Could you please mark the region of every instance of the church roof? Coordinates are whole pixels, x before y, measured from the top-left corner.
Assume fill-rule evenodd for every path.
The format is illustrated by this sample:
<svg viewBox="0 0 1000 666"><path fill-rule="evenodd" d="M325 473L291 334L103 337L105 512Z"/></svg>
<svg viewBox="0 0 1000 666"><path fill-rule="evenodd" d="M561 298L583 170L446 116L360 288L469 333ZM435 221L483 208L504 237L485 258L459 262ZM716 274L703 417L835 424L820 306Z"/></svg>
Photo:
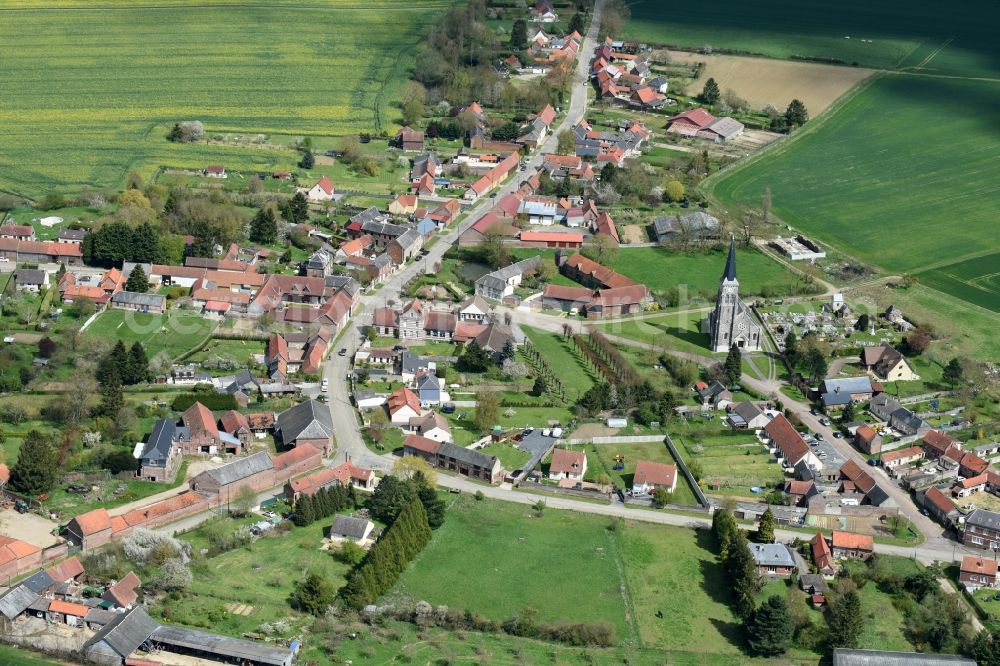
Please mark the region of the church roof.
<svg viewBox="0 0 1000 666"><path fill-rule="evenodd" d="M735 243L735 239L731 239L731 243L725 269L723 276L723 281L736 281Z"/></svg>

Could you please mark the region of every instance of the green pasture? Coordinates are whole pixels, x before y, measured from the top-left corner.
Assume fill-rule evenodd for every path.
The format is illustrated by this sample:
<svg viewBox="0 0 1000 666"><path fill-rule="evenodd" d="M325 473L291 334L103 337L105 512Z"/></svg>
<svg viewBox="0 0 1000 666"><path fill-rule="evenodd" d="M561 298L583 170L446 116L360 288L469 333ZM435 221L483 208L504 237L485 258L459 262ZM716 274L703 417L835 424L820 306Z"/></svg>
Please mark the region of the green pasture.
<svg viewBox="0 0 1000 666"><path fill-rule="evenodd" d="M470 497L462 496L450 502L445 523L392 590L390 597L407 597L480 613L491 619L502 620L515 615L526 605L536 609L538 621L606 622L614 627L619 640L631 638L632 632L626 617L626 601L622 596L618 546L604 519L574 512L546 510L540 519L527 505L487 501L477 502Z"/></svg>
<svg viewBox="0 0 1000 666"><path fill-rule="evenodd" d="M700 328L701 322L709 315L707 310L698 312L677 312L597 325L599 330L608 335L626 338L647 344L659 345L666 349L672 349L707 356L711 354L709 350L710 339L708 334L702 333Z"/></svg>
<svg viewBox="0 0 1000 666"><path fill-rule="evenodd" d="M665 291L672 288L685 289L690 296L699 295L714 299L726 262L728 251L727 246L703 251L680 252L658 247L646 247L620 250L610 267L616 271L644 284L654 291ZM742 294L758 294L765 286L780 292L794 293L800 289L800 280L782 265L754 248L737 249L736 264Z"/></svg>
<svg viewBox="0 0 1000 666"><path fill-rule="evenodd" d="M548 332L522 325L523 331L562 383L568 399L575 400L584 394L596 382L602 380L587 364L583 357L576 351L570 339L564 337L560 334Z"/></svg>
<svg viewBox="0 0 1000 666"><path fill-rule="evenodd" d="M802 134L707 182L708 192L726 205L754 204L767 187L771 189L774 211L784 222L890 272L926 275L928 284L956 297L987 307L997 308L995 267L1000 238L995 232L995 212L1000 202L1000 140L990 119L1000 102L1000 84L914 76L886 75L873 81ZM963 260L975 258L968 267ZM932 118L948 119L931 123Z"/></svg>
<svg viewBox="0 0 1000 666"><path fill-rule="evenodd" d="M730 435L723 432L705 435L697 434L688 435L678 434L673 439L688 463L696 463L702 469L702 478L711 486L705 490L709 493L753 497L750 487L772 487L784 478L781 468L755 437L753 432L742 431L737 435Z"/></svg>
<svg viewBox="0 0 1000 666"><path fill-rule="evenodd" d="M217 322L206 319L192 311L174 310L162 315L113 309L104 312L86 329L85 335L96 340L100 340L113 344L119 339L129 345L136 341L141 342L146 351L147 357L151 358L161 351L165 351L174 358L190 350L203 341L216 328Z"/></svg>
<svg viewBox="0 0 1000 666"><path fill-rule="evenodd" d="M792 0L768 0L752 3L731 0L685 7L683 11L669 11L659 0L637 0L630 3L631 16L621 37L656 44L698 49L710 46L717 52L727 50L786 59L811 59L881 68L976 76L996 76L999 50L995 36L1000 26L1000 17L989 0L974 0L963 7L961 12L942 12L940 5L928 0L891 0L875 3L857 0L835 3L799 3Z"/></svg>
<svg viewBox="0 0 1000 666"><path fill-rule="evenodd" d="M641 460L665 464L676 464L675 460L663 442L645 442L641 443L588 445L585 449L588 460L588 471L592 474L607 473L617 487L626 489L631 488L637 462ZM678 476L672 502L678 504L694 505L698 503L686 479L678 468ZM617 455L624 456L624 470L614 470Z"/></svg>
<svg viewBox="0 0 1000 666"><path fill-rule="evenodd" d="M202 120L208 139L216 135L268 135L271 144L287 145L300 136L329 137L357 131L394 131L400 119L396 96L414 64L418 44L451 2L447 0L419 0L408 3L380 0L359 4L346 0L278 1L242 0L174 0L152 5L116 0L88 3L72 0L55 6L40 0L1 0L0 5L0 41L10 45L0 72L0 88L5 91L0 119L0 189L35 197L50 191L74 191L84 185L117 187L132 169L149 176L157 166L198 169L219 162L232 171L294 170L298 153L236 142L170 143L164 138L175 121Z"/></svg>

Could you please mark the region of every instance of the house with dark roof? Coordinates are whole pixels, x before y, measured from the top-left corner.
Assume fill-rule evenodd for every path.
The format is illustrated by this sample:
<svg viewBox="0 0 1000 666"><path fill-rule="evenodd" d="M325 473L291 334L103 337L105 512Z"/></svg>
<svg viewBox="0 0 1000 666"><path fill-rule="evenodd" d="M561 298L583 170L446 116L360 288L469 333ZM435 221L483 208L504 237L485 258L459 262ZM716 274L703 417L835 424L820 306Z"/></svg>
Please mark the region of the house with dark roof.
<svg viewBox="0 0 1000 666"><path fill-rule="evenodd" d="M772 419L754 403L747 401L742 402L729 405L726 420L732 429L743 429L756 430L764 427Z"/></svg>
<svg viewBox="0 0 1000 666"><path fill-rule="evenodd" d="M863 347L861 357L861 364L864 369L881 381L907 381L916 380L920 377L915 373L903 355L897 350L891 346L883 343L882 345Z"/></svg>
<svg viewBox="0 0 1000 666"><path fill-rule="evenodd" d="M793 554L787 545L779 543L753 543L748 545L757 568L758 575L775 578L790 576L795 571L796 565Z"/></svg>
<svg viewBox="0 0 1000 666"><path fill-rule="evenodd" d="M930 653L900 652L860 649L834 648L832 659L832 666L976 666L975 660L961 656Z"/></svg>
<svg viewBox="0 0 1000 666"><path fill-rule="evenodd" d="M120 291L111 296L110 305L114 308L134 311L144 313L149 313L162 314L166 309L166 297L162 295L153 293L147 293Z"/></svg>
<svg viewBox="0 0 1000 666"><path fill-rule="evenodd" d="M278 414L276 419L275 430L275 438L285 447L293 447L303 444L309 444L328 455L332 451L334 431L329 406L314 400L309 400L298 404Z"/></svg>
<svg viewBox="0 0 1000 666"><path fill-rule="evenodd" d="M652 224L653 238L660 244L676 243L680 245L698 244L710 240L714 240L720 237L720 223L717 218L701 211L680 215L667 215L654 218Z"/></svg>
<svg viewBox="0 0 1000 666"><path fill-rule="evenodd" d="M235 460L217 468L207 470L194 477L190 483L191 490L209 496L219 496L223 502L233 500L240 488L247 486L258 492L274 485L274 465L270 455L265 451L261 451Z"/></svg>
<svg viewBox="0 0 1000 666"><path fill-rule="evenodd" d="M963 537L963 543L967 546L983 549L995 550L1000 549L1000 513L981 509L975 509L965 517Z"/></svg>
<svg viewBox="0 0 1000 666"><path fill-rule="evenodd" d="M333 521L330 531L330 538L336 540L350 540L362 545L369 537L374 528L374 524L369 520L357 517L342 515L336 515Z"/></svg>
<svg viewBox="0 0 1000 666"><path fill-rule="evenodd" d="M492 483L498 482L501 477L501 465L498 459L475 450L461 447L447 442L440 442L410 433L403 442L403 455L413 455L423 458L435 467Z"/></svg>
<svg viewBox="0 0 1000 666"><path fill-rule="evenodd" d="M39 599L39 595L23 584L20 584L9 589L0 596L0 612L7 620L12 621L18 617L23 613Z"/></svg>
<svg viewBox="0 0 1000 666"><path fill-rule="evenodd" d="M866 402L872 398L874 391L869 377L865 376L837 379L828 379L823 381L820 390L821 403L828 409L841 408L851 402L857 403Z"/></svg>
<svg viewBox="0 0 1000 666"><path fill-rule="evenodd" d="M37 293L48 284L48 273L42 270L22 268L14 270L13 280L17 290L33 293Z"/></svg>
<svg viewBox="0 0 1000 666"><path fill-rule="evenodd" d="M519 286L525 274L536 272L541 264L541 256L535 256L520 261L482 276L475 281L475 294L481 297L496 300L501 300L505 297L513 294L515 288Z"/></svg>
<svg viewBox="0 0 1000 666"><path fill-rule="evenodd" d="M154 425L151 433L138 456L140 466L136 473L138 478L154 482L172 482L175 478L182 459L182 443L187 436L187 429L183 427L178 427L175 421L168 419L159 419Z"/></svg>

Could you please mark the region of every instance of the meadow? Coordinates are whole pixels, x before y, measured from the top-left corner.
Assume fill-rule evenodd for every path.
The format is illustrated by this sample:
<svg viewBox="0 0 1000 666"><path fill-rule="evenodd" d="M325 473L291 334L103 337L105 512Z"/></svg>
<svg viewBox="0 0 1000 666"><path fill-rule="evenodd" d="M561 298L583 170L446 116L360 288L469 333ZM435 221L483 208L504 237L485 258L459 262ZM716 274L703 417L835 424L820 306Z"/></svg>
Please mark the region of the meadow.
<svg viewBox="0 0 1000 666"><path fill-rule="evenodd" d="M574 401L588 391L594 384L602 379L584 360L575 350L571 341L558 334L544 331L526 326L521 326L524 333L557 375L561 381L568 400Z"/></svg>
<svg viewBox="0 0 1000 666"><path fill-rule="evenodd" d="M393 106L415 60L417 46L451 0L419 0L407 3L378 0L361 4L346 0L278 1L242 0L170 0L152 6L117 0L89 3L73 0L55 6L41 0L0 0L0 41L18 46L7 50L0 73L0 88L5 91L0 117L0 189L34 197L52 191L72 192L83 186L118 187L131 169L149 176L156 166L203 168L206 164L223 163L231 170L293 170L298 154L290 150L215 143L179 144L167 142L165 136L175 121L202 120L209 138L217 133L270 135L272 143L287 144L299 136L335 136L358 131L393 131L400 112Z"/></svg>
<svg viewBox="0 0 1000 666"><path fill-rule="evenodd" d="M688 463L695 463L701 467L704 480L709 484L707 491L712 494L733 495L745 497L755 497L750 488L756 487L761 488L771 487L785 479L780 467L751 432L744 431L734 435L724 431L713 435L692 434L675 436L674 441L680 448Z"/></svg>
<svg viewBox="0 0 1000 666"><path fill-rule="evenodd" d="M592 445L584 447L588 460L588 471L593 465L593 473L606 472L616 486L623 489L631 488L637 462L641 460L665 464L677 464L663 442L647 442L641 443L606 445ZM677 483L671 501L676 504L697 505L698 502L686 478L678 471ZM617 455L623 456L624 470L614 470Z"/></svg>
<svg viewBox="0 0 1000 666"><path fill-rule="evenodd" d="M621 249L609 267L635 280L647 285L653 291L662 292L672 288L686 288L689 295L703 294L714 299L726 262L728 246L702 250L680 252L658 247ZM777 293L796 293L802 284L794 275L779 263L754 248L739 248L737 252L736 262L741 294L758 294L766 287Z"/></svg>
<svg viewBox="0 0 1000 666"><path fill-rule="evenodd" d="M667 10L659 0L637 0L630 3L632 17L621 36L654 44L700 49L705 46L784 59L811 59L880 68L914 69L933 73L996 76L998 50L995 35L1000 25L1000 17L988 0L974 0L955 13L941 12L940 5L928 0L891 0L875 3L858 0L823 4L776 0L748 3L730 0L687 7L682 11Z"/></svg>
<svg viewBox="0 0 1000 666"><path fill-rule="evenodd" d="M797 137L709 180L706 187L711 196L728 206L757 202L766 188L771 188L774 213L784 222L890 272L906 274L1000 251L1000 237L995 232L994 212L1000 203L1000 142L991 121L1000 100L1000 84L913 76L886 75L873 81ZM976 270L961 267L962 282L950 278L942 271L931 271L929 283L956 297L988 307L997 301L995 292L972 288L966 282L995 272L995 263L986 258L976 262ZM948 119L940 122L928 122L932 118Z"/></svg>
<svg viewBox="0 0 1000 666"><path fill-rule="evenodd" d="M83 333L90 338L106 341L110 344L121 339L127 346L137 341L142 343L148 358L152 359L158 352L165 351L172 358L176 358L201 343L217 327L217 322L204 318L192 311L175 310L162 315L113 309L103 312Z"/></svg>

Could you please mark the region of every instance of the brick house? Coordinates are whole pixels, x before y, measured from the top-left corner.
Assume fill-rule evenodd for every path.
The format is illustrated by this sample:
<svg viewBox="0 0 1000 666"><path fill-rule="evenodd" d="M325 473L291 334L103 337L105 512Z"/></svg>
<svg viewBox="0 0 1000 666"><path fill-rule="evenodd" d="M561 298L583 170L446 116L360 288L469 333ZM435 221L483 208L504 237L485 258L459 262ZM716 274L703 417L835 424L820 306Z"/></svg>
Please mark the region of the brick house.
<svg viewBox="0 0 1000 666"><path fill-rule="evenodd" d="M403 445L403 455L414 455L424 459L434 466L445 470L454 471L462 475L492 483L499 482L501 474L501 465L499 460L493 456L445 442L439 442L411 434L405 438Z"/></svg>
<svg viewBox="0 0 1000 666"><path fill-rule="evenodd" d="M835 559L852 559L865 561L869 559L874 552L873 539L870 535L865 535L840 531L833 531L831 540L832 554Z"/></svg>
<svg viewBox="0 0 1000 666"><path fill-rule="evenodd" d="M855 433L854 444L861 450L869 454L877 454L881 452L882 444L881 436L870 426L866 424L859 427Z"/></svg>
<svg viewBox="0 0 1000 666"><path fill-rule="evenodd" d="M966 516L963 538L963 543L967 546L976 548L993 550L1000 549L1000 513L990 511L983 509L975 509Z"/></svg>
<svg viewBox="0 0 1000 666"><path fill-rule="evenodd" d="M787 545L778 543L768 544L760 544L754 543L749 545L752 554L759 574L763 576L776 577L786 577L791 575L796 569L794 556Z"/></svg>
<svg viewBox="0 0 1000 666"><path fill-rule="evenodd" d="M981 587L995 587L997 582L998 562L973 555L965 555L961 563L959 580L968 590L973 591Z"/></svg>
<svg viewBox="0 0 1000 666"><path fill-rule="evenodd" d="M112 528L111 519L106 509L98 508L75 517L67 524L65 531L68 539L75 544L86 550L106 544L112 539Z"/></svg>

